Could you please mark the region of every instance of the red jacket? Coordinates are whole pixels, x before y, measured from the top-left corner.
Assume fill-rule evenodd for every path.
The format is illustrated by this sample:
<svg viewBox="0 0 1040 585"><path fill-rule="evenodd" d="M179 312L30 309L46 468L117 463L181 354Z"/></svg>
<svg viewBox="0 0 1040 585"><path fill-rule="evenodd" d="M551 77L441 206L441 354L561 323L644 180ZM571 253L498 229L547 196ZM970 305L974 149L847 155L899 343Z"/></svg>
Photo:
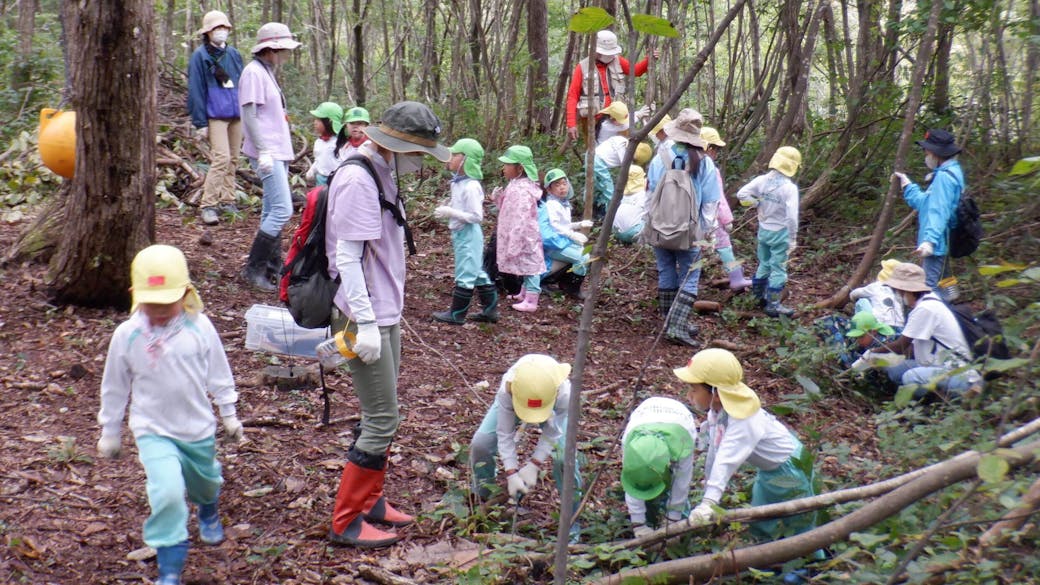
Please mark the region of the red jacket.
<svg viewBox="0 0 1040 585"><path fill-rule="evenodd" d="M584 76L579 62L573 70L572 77L567 96L566 124L568 128L575 127L577 123L577 104L583 89ZM595 111L609 106L612 100L608 90L609 86L607 79L607 66L597 60L596 65L601 85L604 89L605 96L603 105ZM644 75L648 69L648 59L643 59L635 65L635 77ZM630 66L628 59L617 57L623 73L629 74Z"/></svg>

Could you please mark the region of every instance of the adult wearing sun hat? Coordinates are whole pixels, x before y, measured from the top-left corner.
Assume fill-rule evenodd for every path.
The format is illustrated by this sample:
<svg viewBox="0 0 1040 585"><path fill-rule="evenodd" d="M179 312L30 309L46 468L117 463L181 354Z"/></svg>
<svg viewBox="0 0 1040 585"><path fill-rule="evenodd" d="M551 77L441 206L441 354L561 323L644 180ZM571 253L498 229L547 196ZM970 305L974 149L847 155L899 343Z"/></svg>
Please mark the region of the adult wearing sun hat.
<svg viewBox="0 0 1040 585"><path fill-rule="evenodd" d="M233 28L225 13L218 11L205 13L201 27L195 34L201 38L201 45L192 53L188 69L188 108L197 137L208 142L210 167L207 173L199 206L201 219L207 226L219 223L218 207L235 211L236 189L235 173L242 142L242 131L238 92L240 77L243 70L243 60L236 48L228 44L228 37Z"/></svg>
<svg viewBox="0 0 1040 585"><path fill-rule="evenodd" d="M286 25L271 21L258 29L256 43L250 50L254 58L243 70L240 81L239 100L245 137L242 152L247 156L263 187L263 196L260 223L241 275L246 282L259 290L271 292L277 289L275 279L279 277L282 263L281 237L283 228L292 215L292 199L288 181L288 164L295 158L286 111L284 96L276 78L277 68L288 61L291 50L300 46Z"/></svg>
<svg viewBox="0 0 1040 585"><path fill-rule="evenodd" d="M359 106L348 108L344 113L343 118L344 125L337 140L337 160L345 160L355 153L359 147L370 139L365 133L365 128L371 124L371 118L367 109Z"/></svg>
<svg viewBox="0 0 1040 585"><path fill-rule="evenodd" d="M897 171L892 174L892 179L899 181L905 202L918 213L917 249L913 253L920 257L928 285L939 294L943 294L939 286L940 281L951 277L952 273L948 253L950 229L956 226L956 209L966 185L964 173L957 157L961 150L950 132L940 129L930 129L925 134L925 139L916 142L924 150L924 162L930 172L926 180L930 181L928 188L923 189L903 172Z"/></svg>
<svg viewBox="0 0 1040 585"><path fill-rule="evenodd" d="M697 434L697 423L689 409L679 401L664 397L651 397L644 401L632 412L622 437L623 453L621 481L634 535L639 537L649 533L653 528L664 526L666 522L676 522L689 515L688 498L694 463L694 450Z"/></svg>
<svg viewBox="0 0 1040 585"><path fill-rule="evenodd" d="M742 366L734 354L724 349L712 348L703 350L694 355L686 366L672 370L679 379L691 385L686 398L700 410L708 413L701 427L702 445L706 445L707 451L704 475L706 479L703 497L690 515L691 521L703 523L711 521L731 478L741 465L747 462L758 469L752 489L751 505L756 506L813 496L812 457L788 428L762 407L758 395L744 383ZM751 523L751 533L761 540L780 538L815 528L815 513L808 513L781 519Z"/></svg>
<svg viewBox="0 0 1040 585"><path fill-rule="evenodd" d="M395 104L385 111L379 124L364 129L372 141L359 148L358 155L366 158L375 174L360 165L344 166L333 175L328 192L326 243L330 279L341 279L332 310L332 331L346 330L357 336L353 348L357 356L347 362L361 409L360 433L348 453L336 497L329 536L332 542L364 548L384 547L397 541L400 535L374 527L372 523L401 527L413 523L413 517L395 509L384 494L388 449L399 425L397 383L401 357L400 322L403 314L407 226L395 176L420 168L423 155L447 162L450 156L448 148L440 144L441 122L425 104L408 101ZM383 209L383 200L391 209Z"/></svg>

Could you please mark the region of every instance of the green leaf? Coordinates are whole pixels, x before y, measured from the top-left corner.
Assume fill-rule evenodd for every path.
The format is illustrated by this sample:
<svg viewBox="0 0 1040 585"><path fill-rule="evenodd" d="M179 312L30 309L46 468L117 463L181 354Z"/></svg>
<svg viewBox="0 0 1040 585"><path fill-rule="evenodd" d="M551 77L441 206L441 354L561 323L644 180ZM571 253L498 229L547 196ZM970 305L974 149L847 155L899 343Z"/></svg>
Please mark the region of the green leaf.
<svg viewBox="0 0 1040 585"><path fill-rule="evenodd" d="M1035 282L1040 282L1040 267L1034 267L1024 271L1020 274L1020 278L1031 280Z"/></svg>
<svg viewBox="0 0 1040 585"><path fill-rule="evenodd" d="M614 23L615 19L601 7L587 7L579 10L571 17L568 27L571 31L579 33L594 33L607 27Z"/></svg>
<svg viewBox="0 0 1040 585"><path fill-rule="evenodd" d="M1005 272L1020 271L1028 267L1024 264L1017 264L1003 263L999 265L984 265L979 267L978 270L979 274L985 276L990 276L1000 274Z"/></svg>
<svg viewBox="0 0 1040 585"><path fill-rule="evenodd" d="M1009 469L1009 464L1000 456L992 454L988 454L982 456L978 464L977 469L978 476L987 483L996 483L1002 481L1005 477Z"/></svg>
<svg viewBox="0 0 1040 585"><path fill-rule="evenodd" d="M912 399L914 392L917 390L918 386L914 384L910 384L899 387L893 400L894 405L898 408L902 408L908 405Z"/></svg>
<svg viewBox="0 0 1040 585"><path fill-rule="evenodd" d="M1016 278L1006 279L998 281L995 285L999 288L1007 288L1015 286L1021 284L1026 281Z"/></svg>
<svg viewBox="0 0 1040 585"><path fill-rule="evenodd" d="M640 33L668 38L677 38L679 33L670 22L662 18L645 14L632 14L632 25L634 29Z"/></svg>
<svg viewBox="0 0 1040 585"><path fill-rule="evenodd" d="M984 367L985 371L990 372L1003 372L1031 364L1031 360L1027 358L1019 358L1003 359L987 358Z"/></svg>
<svg viewBox="0 0 1040 585"><path fill-rule="evenodd" d="M855 532L849 535L849 539L860 544L865 548L870 549L883 542L889 540L889 536L886 534L876 534Z"/></svg>
<svg viewBox="0 0 1040 585"><path fill-rule="evenodd" d="M1035 157L1028 157L1016 162L1013 166L1009 174L1012 176L1023 175L1029 174L1040 169L1040 156Z"/></svg>
<svg viewBox="0 0 1040 585"><path fill-rule="evenodd" d="M805 389L807 394L817 397L821 395L821 389L814 381L800 374L796 374L795 377L796 381Z"/></svg>

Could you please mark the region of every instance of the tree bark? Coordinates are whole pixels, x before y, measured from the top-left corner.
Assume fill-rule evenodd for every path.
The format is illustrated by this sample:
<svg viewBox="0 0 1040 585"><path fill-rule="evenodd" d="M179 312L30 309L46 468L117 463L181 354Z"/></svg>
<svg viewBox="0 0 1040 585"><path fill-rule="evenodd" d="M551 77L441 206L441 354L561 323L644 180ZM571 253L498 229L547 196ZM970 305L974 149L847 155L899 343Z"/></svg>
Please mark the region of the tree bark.
<svg viewBox="0 0 1040 585"><path fill-rule="evenodd" d="M548 15L547 0L528 0L527 37L528 46L533 64L528 70L528 104L527 113L528 123L527 134L543 134L550 128L550 108L547 102L549 82Z"/></svg>
<svg viewBox="0 0 1040 585"><path fill-rule="evenodd" d="M37 0L19 0L18 31L19 40L17 56L11 72L11 86L17 89L24 88L32 79L32 41L35 25L35 15L37 8Z"/></svg>
<svg viewBox="0 0 1040 585"><path fill-rule="evenodd" d="M353 13L355 20L353 28L354 44L353 49L354 53L352 86L357 96L357 105L364 106L367 100L365 79L364 56L365 52L364 33L364 22L367 11L367 3L362 0L353 0Z"/></svg>

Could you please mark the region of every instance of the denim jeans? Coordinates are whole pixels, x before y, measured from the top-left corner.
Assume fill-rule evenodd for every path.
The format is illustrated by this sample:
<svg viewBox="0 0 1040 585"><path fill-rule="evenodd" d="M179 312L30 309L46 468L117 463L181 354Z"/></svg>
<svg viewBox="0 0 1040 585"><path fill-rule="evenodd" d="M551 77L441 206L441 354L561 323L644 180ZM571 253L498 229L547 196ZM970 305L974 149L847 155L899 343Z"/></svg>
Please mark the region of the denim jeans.
<svg viewBox="0 0 1040 585"><path fill-rule="evenodd" d="M259 175L257 160L250 158L250 166L257 172L262 182L263 192L261 217L259 229L270 236L278 236L281 232L284 225L288 222L292 215L292 202L288 179L288 161L274 161L272 172L265 176Z"/></svg>
<svg viewBox="0 0 1040 585"><path fill-rule="evenodd" d="M973 369L950 376L946 374L954 368L939 366L921 366L914 360L907 360L898 365L886 368L886 372L891 380L901 386L915 384L920 386L914 394L914 399L919 400L927 396L932 391L928 387L934 380L936 389L952 397L960 395L977 381L978 376Z"/></svg>
<svg viewBox="0 0 1040 585"><path fill-rule="evenodd" d="M938 286L939 281L951 275L951 271L947 260L949 256L936 256L934 255L923 258L922 266L925 273L926 284L941 297L943 296Z"/></svg>
<svg viewBox="0 0 1040 585"><path fill-rule="evenodd" d="M701 268L700 255L700 248L695 248L691 250L674 251L655 247L654 251L658 273L658 289L673 290L678 288L682 283L682 290L693 295L697 295Z"/></svg>

